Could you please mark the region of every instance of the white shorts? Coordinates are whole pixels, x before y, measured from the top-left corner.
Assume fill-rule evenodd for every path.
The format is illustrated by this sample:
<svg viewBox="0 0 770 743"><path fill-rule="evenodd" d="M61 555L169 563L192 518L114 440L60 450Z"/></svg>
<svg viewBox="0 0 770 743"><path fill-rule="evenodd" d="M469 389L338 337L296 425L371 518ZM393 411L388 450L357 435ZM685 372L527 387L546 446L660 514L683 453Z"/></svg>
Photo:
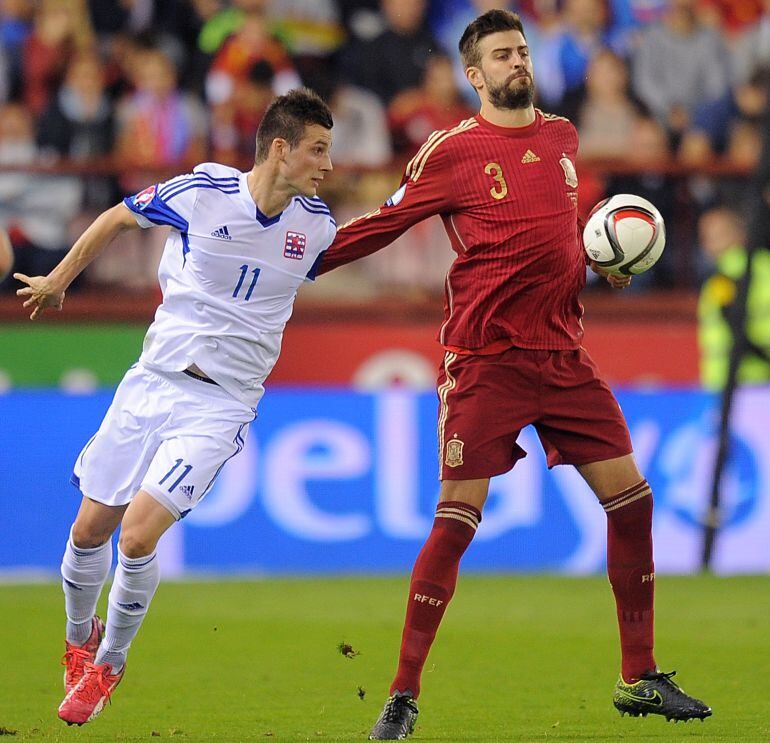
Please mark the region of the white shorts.
<svg viewBox="0 0 770 743"><path fill-rule="evenodd" d="M256 411L237 400L219 386L190 377L181 372L155 372L137 364L126 373L97 432L86 445L76 460L72 481L86 497L109 506L127 505L140 489L149 493L178 519L184 517L206 494L226 462L242 450L249 426L256 416Z"/></svg>

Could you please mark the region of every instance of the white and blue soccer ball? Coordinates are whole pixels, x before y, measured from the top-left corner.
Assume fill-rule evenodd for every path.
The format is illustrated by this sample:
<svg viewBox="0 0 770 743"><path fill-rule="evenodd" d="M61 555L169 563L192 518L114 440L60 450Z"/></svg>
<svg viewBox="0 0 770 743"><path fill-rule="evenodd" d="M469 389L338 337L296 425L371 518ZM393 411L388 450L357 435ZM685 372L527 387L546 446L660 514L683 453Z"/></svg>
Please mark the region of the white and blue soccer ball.
<svg viewBox="0 0 770 743"><path fill-rule="evenodd" d="M665 227L663 219L657 208L648 200L632 194L617 194L600 202L592 209L583 232L584 247L588 256L597 266L610 273L625 276L641 274L653 266L660 258L665 245Z"/></svg>

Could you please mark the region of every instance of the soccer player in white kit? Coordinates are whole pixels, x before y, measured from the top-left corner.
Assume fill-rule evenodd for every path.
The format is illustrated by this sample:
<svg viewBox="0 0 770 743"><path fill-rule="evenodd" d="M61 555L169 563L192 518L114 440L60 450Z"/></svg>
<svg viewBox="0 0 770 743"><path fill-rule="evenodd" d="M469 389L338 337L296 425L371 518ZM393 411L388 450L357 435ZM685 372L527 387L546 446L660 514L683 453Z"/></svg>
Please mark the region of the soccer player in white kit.
<svg viewBox="0 0 770 743"><path fill-rule="evenodd" d="M160 536L204 497L226 462L241 451L266 379L278 357L284 325L289 318L298 287L313 276L322 255L334 238L336 225L323 201L316 196L318 185L332 168L330 157L332 118L326 103L306 88L278 98L268 109L257 133L255 165L248 173L210 162L197 166L192 172L149 187L101 214L48 277L14 276L28 285L18 291L34 320L47 308L61 309L65 291L74 278L123 230L171 225L158 271L163 300L148 331L139 361L127 372L100 427L76 459L72 481L83 493L82 503L70 533L61 568L66 611L65 696L57 714L68 724L83 724L98 715L123 676L127 651L141 624L160 579L156 548ZM106 627L95 614L97 600L112 564L111 536L119 524L118 563L109 597Z"/></svg>

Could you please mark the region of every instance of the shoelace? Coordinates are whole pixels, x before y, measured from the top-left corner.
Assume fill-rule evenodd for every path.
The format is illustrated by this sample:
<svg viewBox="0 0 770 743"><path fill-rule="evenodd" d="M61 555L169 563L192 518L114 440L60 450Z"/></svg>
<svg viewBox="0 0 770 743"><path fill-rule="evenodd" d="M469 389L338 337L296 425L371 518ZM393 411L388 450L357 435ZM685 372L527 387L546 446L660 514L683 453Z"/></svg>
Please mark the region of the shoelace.
<svg viewBox="0 0 770 743"><path fill-rule="evenodd" d="M676 695L686 696L682 689L676 683L672 681L672 677L677 674L675 670L667 673L661 672L648 674L645 676L645 680L658 680L663 681Z"/></svg>
<svg viewBox="0 0 770 743"><path fill-rule="evenodd" d="M658 672L645 674L644 679L647 680L659 680L666 681L673 686L679 688L675 682L671 681L672 677L676 675L677 672L675 670L667 673L663 672Z"/></svg>
<svg viewBox="0 0 770 743"><path fill-rule="evenodd" d="M392 696L387 702L383 711L383 722L393 722L398 721L401 716L401 709L406 706L412 709L412 705L409 704L409 697L400 697Z"/></svg>
<svg viewBox="0 0 770 743"><path fill-rule="evenodd" d="M111 691L105 679L107 672L106 665L96 665L90 662L85 662L85 673L81 682L82 685L79 691L89 702L97 701L100 696L104 696L110 702Z"/></svg>
<svg viewBox="0 0 770 743"><path fill-rule="evenodd" d="M61 665L66 666L68 673L76 669L76 665L78 662L85 663L91 658L91 653L82 647L76 646L72 646L66 651L61 660Z"/></svg>

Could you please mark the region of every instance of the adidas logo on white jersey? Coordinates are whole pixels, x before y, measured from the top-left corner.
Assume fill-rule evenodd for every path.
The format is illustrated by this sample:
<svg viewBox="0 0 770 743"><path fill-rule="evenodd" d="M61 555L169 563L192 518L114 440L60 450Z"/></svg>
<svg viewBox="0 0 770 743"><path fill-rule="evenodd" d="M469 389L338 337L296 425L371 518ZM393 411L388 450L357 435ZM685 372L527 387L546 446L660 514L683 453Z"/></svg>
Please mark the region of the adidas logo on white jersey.
<svg viewBox="0 0 770 743"><path fill-rule="evenodd" d="M232 236L230 234L227 226L226 225L216 229L210 233L213 237L226 240L232 240Z"/></svg>

